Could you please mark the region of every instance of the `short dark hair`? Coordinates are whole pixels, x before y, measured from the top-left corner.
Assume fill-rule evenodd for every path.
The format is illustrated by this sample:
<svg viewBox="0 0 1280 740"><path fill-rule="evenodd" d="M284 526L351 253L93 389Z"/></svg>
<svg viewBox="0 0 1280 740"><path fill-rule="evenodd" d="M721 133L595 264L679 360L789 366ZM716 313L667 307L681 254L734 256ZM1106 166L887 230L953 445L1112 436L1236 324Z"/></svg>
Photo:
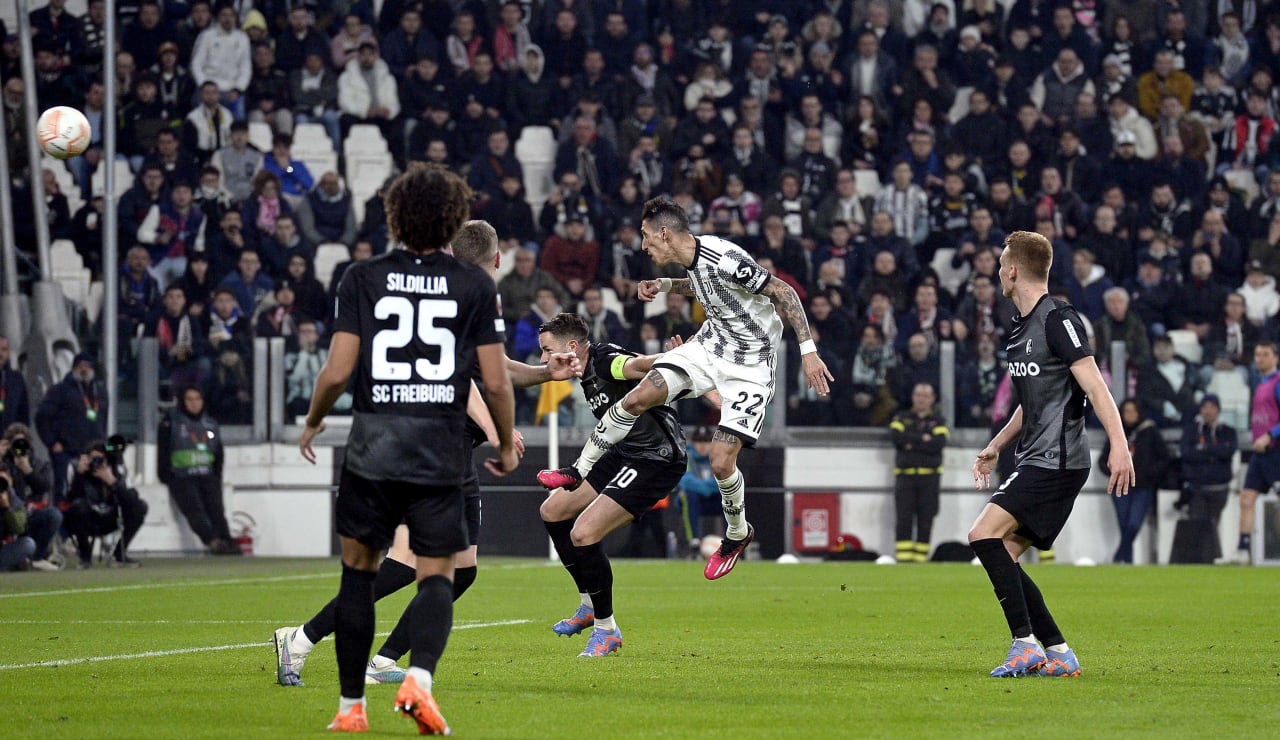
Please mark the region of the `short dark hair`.
<svg viewBox="0 0 1280 740"><path fill-rule="evenodd" d="M273 135L272 142L273 146L280 146L291 147L293 143L293 138L289 133L280 132Z"/></svg>
<svg viewBox="0 0 1280 740"><path fill-rule="evenodd" d="M539 333L549 333L559 338L583 342L587 340L589 333L586 321L579 315L575 313L561 312L539 326Z"/></svg>
<svg viewBox="0 0 1280 740"><path fill-rule="evenodd" d="M409 170L394 181L386 193L385 202L387 222L391 236L411 251L418 252L441 249L450 243L462 225L470 216L469 204L472 197L472 191L461 178L446 169L432 165L415 163Z"/></svg>
<svg viewBox="0 0 1280 740"><path fill-rule="evenodd" d="M496 231L492 225L482 220L469 220L461 226L451 242L454 257L460 261L484 267L492 264L498 247L498 239Z"/></svg>
<svg viewBox="0 0 1280 740"><path fill-rule="evenodd" d="M644 205L642 220L657 228L666 228L679 233L689 233L690 228L688 216L682 207L672 200L662 197L657 197L647 201Z"/></svg>

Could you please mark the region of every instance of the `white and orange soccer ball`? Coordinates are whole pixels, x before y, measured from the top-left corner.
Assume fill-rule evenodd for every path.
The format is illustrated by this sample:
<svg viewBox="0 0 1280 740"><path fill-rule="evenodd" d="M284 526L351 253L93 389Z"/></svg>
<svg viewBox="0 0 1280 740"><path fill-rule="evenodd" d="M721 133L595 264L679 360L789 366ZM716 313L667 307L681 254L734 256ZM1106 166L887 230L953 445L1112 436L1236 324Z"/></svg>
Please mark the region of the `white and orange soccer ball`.
<svg viewBox="0 0 1280 740"><path fill-rule="evenodd" d="M90 123L81 111L71 107L57 106L44 111L37 122L37 135L40 146L45 153L57 159L67 159L81 155L89 146L92 136Z"/></svg>

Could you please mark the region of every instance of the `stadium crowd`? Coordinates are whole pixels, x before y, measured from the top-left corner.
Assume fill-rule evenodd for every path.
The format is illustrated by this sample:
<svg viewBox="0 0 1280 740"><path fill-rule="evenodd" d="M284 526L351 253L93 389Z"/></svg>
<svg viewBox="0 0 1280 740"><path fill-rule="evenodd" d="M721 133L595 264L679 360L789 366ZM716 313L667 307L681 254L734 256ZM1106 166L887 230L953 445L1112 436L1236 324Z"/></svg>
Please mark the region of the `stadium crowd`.
<svg viewBox="0 0 1280 740"><path fill-rule="evenodd" d="M72 240L93 274L119 269L121 333L157 337L165 376L177 386L201 385L212 417L226 425L251 419L252 338L286 337L288 407L301 414L324 356L334 290L345 264L323 285L315 275L316 246L342 243L356 262L388 248L380 194L370 198L359 222L343 168L313 173L290 152L298 124L321 123L345 165L344 139L358 123L377 126L397 167L426 160L464 173L475 194L474 215L493 223L502 241L500 288L512 357L535 355L538 324L562 309L581 311L596 338L652 353L668 336L695 331L701 311L674 294L651 316L636 299L635 282L658 275L640 248L639 213L645 198L668 193L686 208L697 231L738 241L804 298L822 358L837 377L830 399L805 392L794 350L787 385L790 424L885 426L919 383L940 387L939 343L956 342L957 427L1000 423L1010 406L1003 340L1015 311L1000 291L997 258L1006 232L1036 230L1054 244L1053 284L1086 316L1107 377L1123 376L1156 426L1176 428L1194 419L1203 392L1248 400L1254 343L1280 337L1280 88L1280 4L1264 0L792 0L384 0L376 14L369 0L121 0L117 77L119 149L136 176L116 206L123 264L101 265L102 196L92 185L101 154L103 2L91 0L82 18L52 0L33 14L39 106L78 106L94 125L94 149L68 164L86 205L73 214L54 176L44 175L52 235ZM8 34L0 54L5 130L15 174L27 167L17 40ZM551 191L535 212L516 145L531 130L550 131ZM34 245L24 184L13 180L20 246ZM249 145L249 122L266 123L273 133L269 152ZM1109 368L1110 342L1126 343L1127 368Z"/></svg>

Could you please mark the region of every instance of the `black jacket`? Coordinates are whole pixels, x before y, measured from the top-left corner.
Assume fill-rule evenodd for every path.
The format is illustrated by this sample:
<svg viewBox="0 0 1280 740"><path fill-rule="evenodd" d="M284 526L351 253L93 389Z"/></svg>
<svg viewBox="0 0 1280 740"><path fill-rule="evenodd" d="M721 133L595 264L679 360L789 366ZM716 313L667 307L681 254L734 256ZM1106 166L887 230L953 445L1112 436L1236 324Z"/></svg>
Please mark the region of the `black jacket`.
<svg viewBox="0 0 1280 740"><path fill-rule="evenodd" d="M1165 443L1156 425L1151 420L1145 420L1136 427L1126 431L1136 476L1136 489L1156 489L1162 482L1169 464L1169 454ZM1101 455L1098 460L1098 466L1106 474L1110 474L1109 462L1110 444L1109 439L1104 445Z"/></svg>
<svg viewBox="0 0 1280 740"><path fill-rule="evenodd" d="M923 468L940 472L943 456L943 450L950 434L943 417L932 412L923 417L917 416L914 411L908 409L897 414L889 425L891 437L896 449L895 468L899 470L909 468Z"/></svg>
<svg viewBox="0 0 1280 740"><path fill-rule="evenodd" d="M108 399L104 390L96 379L87 386L83 385L69 372L63 381L51 388L37 409L36 422L37 431L46 447L52 448L55 443L61 443L66 453L78 454L87 450L92 441L106 438L105 425L108 412Z"/></svg>
<svg viewBox="0 0 1280 740"><path fill-rule="evenodd" d="M26 423L30 421L29 398L24 378L18 371L6 367L0 369L0 432L14 422Z"/></svg>
<svg viewBox="0 0 1280 740"><path fill-rule="evenodd" d="M1239 447L1236 432L1231 426L1219 423L1211 428L1201 421L1193 421L1184 427L1180 444L1182 467L1182 476L1185 483L1195 485L1228 485L1232 479L1231 462L1234 454Z"/></svg>

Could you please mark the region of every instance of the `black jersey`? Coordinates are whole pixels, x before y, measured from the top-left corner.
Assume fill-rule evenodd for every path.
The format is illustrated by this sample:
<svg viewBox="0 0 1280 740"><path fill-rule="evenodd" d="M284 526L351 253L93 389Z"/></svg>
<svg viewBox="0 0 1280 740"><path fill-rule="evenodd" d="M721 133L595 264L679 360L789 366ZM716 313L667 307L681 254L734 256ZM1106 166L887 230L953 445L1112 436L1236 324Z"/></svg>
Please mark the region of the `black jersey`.
<svg viewBox="0 0 1280 740"><path fill-rule="evenodd" d="M641 414L630 432L615 448L625 459L636 459L666 463L674 460L683 462L686 458L686 444L683 431L674 409L666 405L659 405ZM623 367L628 359L637 356L634 352L610 343L592 343L581 379L582 389L596 419L602 418L610 407L622 399L640 381L624 379Z"/></svg>
<svg viewBox="0 0 1280 740"><path fill-rule="evenodd" d="M1050 469L1086 469L1090 467L1090 457L1084 425L1086 394L1070 372L1071 364L1092 354L1085 329L1075 309L1070 304L1050 298L1046 293L1026 317L1014 317L1014 327L1007 344L1008 369L1022 409L1022 427L1015 454L1017 464Z"/></svg>
<svg viewBox="0 0 1280 740"><path fill-rule="evenodd" d="M476 362L476 347L502 343L497 324L496 289L492 280L479 268L439 252L423 255L397 250L349 267L339 286L335 308L334 331L352 333L360 338L360 357L356 370L353 407L354 417L346 453L346 466L367 480L393 480L430 485L451 485L460 482L470 462L452 442L464 438L467 397Z"/></svg>

